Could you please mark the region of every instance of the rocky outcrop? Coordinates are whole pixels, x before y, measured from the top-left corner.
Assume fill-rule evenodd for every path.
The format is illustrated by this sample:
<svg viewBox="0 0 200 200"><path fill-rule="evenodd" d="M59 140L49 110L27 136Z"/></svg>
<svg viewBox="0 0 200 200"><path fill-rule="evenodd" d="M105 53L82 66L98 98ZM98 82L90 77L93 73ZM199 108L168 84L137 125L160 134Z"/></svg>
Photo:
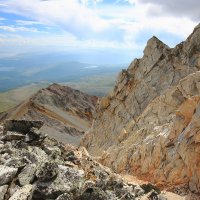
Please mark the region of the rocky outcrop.
<svg viewBox="0 0 200 200"><path fill-rule="evenodd" d="M200 31L200 25L198 25L186 41L181 43L174 48L170 48L155 37L151 38L148 42L141 59L135 59L128 68L120 73L113 91L98 104L95 119L91 128L85 136L81 143L87 148L92 155L98 155L101 162L119 172L124 172L136 175L143 179L152 181L160 186L169 187L174 187L178 185L185 185L195 192L200 192L200 134L199 130L200 112L200 71Z"/></svg>
<svg viewBox="0 0 200 200"><path fill-rule="evenodd" d="M140 199L144 196L149 196L149 199L166 199L164 194L156 187L150 184L137 185L124 181L122 177L116 174L106 167L93 160L92 156L89 156L85 148L78 149L70 145L66 145L49 138L41 133L39 134L40 130L37 128L28 126L31 124L39 125L39 122L21 121L8 121L9 127L16 127L11 130L5 125L8 129L0 132L0 145L0 200L48 200L50 199L59 200L129 200ZM33 128L39 136L31 141L26 141L26 139L3 141L1 139L10 132L16 131L20 134L27 135L30 131L33 132ZM22 124L22 130L19 129ZM27 132L24 131L26 128Z"/></svg>
<svg viewBox="0 0 200 200"><path fill-rule="evenodd" d="M96 103L97 101L97 97L88 95L67 86L63 86L56 84L51 84L47 89L42 89L30 98L25 101L13 109L5 113L0 114L0 121L5 121L5 119L14 119L39 120L45 123L41 130L44 134L48 134L52 137L60 141L77 145L86 130L90 128L92 121Z"/></svg>

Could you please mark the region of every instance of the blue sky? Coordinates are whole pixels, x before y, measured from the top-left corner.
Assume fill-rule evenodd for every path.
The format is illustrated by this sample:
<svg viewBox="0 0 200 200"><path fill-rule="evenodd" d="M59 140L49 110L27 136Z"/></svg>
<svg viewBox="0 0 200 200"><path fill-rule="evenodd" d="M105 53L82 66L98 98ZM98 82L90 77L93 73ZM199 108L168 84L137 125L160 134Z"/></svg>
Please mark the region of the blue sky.
<svg viewBox="0 0 200 200"><path fill-rule="evenodd" d="M149 38L155 35L171 47L185 39L192 31L194 27L198 24L200 17L200 0L132 0L0 0L0 54L3 56L18 54L26 52L47 51L80 52L89 51L122 52L125 56L127 53L127 58L141 56L144 46Z"/></svg>

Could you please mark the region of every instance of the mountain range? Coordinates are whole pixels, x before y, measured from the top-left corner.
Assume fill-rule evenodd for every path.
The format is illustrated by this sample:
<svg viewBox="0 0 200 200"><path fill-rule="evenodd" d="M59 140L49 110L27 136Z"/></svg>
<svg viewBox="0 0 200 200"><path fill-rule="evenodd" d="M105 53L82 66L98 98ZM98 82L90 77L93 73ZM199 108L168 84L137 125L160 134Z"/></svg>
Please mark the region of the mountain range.
<svg viewBox="0 0 200 200"><path fill-rule="evenodd" d="M39 200L55 199L60 200L64 199L73 200L156 200L198 200L200 196L200 122L200 25L198 25L187 39L172 49L154 36L148 41L142 58L134 60L127 69L120 72L117 78L114 88L106 95L102 97L87 94L67 86L54 83L32 95L16 106L0 114L0 154L0 198L14 200L28 199ZM82 65L86 69L99 67ZM57 70L54 75L60 74Z"/></svg>

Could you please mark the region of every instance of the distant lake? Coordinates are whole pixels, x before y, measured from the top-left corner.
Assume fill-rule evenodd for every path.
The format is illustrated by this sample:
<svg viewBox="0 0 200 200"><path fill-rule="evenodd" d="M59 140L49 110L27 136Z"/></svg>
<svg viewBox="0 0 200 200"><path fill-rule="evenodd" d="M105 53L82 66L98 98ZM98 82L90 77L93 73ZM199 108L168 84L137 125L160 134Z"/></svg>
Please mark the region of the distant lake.
<svg viewBox="0 0 200 200"><path fill-rule="evenodd" d="M87 69L94 69L99 67L100 66L93 65L91 66L87 66L83 68Z"/></svg>

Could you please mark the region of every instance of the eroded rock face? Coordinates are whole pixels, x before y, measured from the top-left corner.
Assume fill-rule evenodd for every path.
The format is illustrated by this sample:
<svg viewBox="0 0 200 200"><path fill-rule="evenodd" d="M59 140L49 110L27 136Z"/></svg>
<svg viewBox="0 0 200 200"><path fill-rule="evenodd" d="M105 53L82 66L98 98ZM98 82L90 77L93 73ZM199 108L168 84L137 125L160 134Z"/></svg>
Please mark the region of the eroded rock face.
<svg viewBox="0 0 200 200"><path fill-rule="evenodd" d="M185 42L183 42L172 49L165 45L155 37L151 38L148 42L144 52L144 56L140 59L135 59L131 64L127 70L123 70L119 75L114 90L104 99L109 99L109 103L100 102L97 107L97 111L93 125L80 144L85 146L91 154L101 156L100 161L104 164L114 169L119 172L127 172L161 185L172 187L176 185L187 184L193 192L200 192L200 134L199 130L200 110L200 72L198 72L200 68L200 26L197 26L194 31Z"/></svg>
<svg viewBox="0 0 200 200"><path fill-rule="evenodd" d="M48 200L52 199L61 200L120 200L128 200L139 199L146 193L153 192L156 187L148 191L141 188L145 185L138 186L128 182L108 168L103 166L97 162L88 154L87 150L83 147L79 149L69 145L65 145L57 141L44 136L37 128L30 127L28 132L18 132L16 133L26 136L17 141L15 138L8 140L0 140L1 147L0 150L0 200ZM27 124L33 124L36 122L16 121L10 121L9 123L19 124L11 130L0 132L5 136L11 132L15 132L21 130L19 126L21 123L23 128ZM38 135L30 140L25 139L31 135ZM159 194L156 195L159 199Z"/></svg>

